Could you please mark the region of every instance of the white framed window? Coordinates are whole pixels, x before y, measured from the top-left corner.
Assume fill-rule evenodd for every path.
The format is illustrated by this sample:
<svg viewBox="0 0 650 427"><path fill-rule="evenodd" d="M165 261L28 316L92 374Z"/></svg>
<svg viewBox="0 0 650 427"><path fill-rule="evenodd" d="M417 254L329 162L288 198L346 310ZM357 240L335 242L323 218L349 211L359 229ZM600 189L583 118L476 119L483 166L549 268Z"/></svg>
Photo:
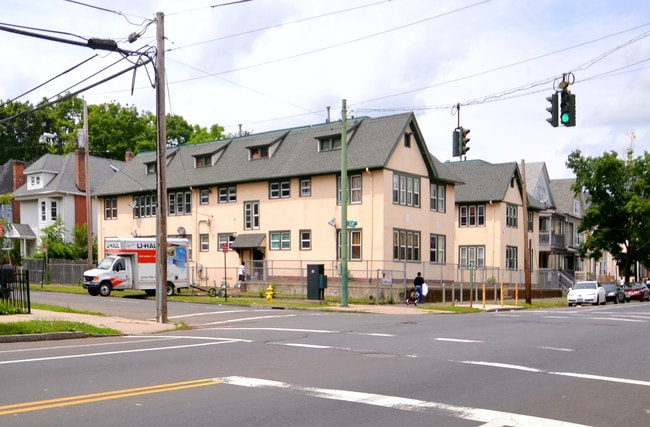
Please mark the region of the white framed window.
<svg viewBox="0 0 650 427"><path fill-rule="evenodd" d="M300 250L311 250L312 245L311 238L311 230L301 230L299 231L300 241Z"/></svg>
<svg viewBox="0 0 650 427"><path fill-rule="evenodd" d="M468 268L481 269L485 269L485 246L480 245L478 246L459 246L459 260L458 264L459 268L467 269Z"/></svg>
<svg viewBox="0 0 650 427"><path fill-rule="evenodd" d="M200 234L200 250L201 252L205 252L209 251L209 234Z"/></svg>
<svg viewBox="0 0 650 427"><path fill-rule="evenodd" d="M393 204L398 204L406 206L420 207L421 193L420 178L415 176L407 175L394 172L393 175Z"/></svg>
<svg viewBox="0 0 650 427"><path fill-rule="evenodd" d="M300 180L300 197L310 197L311 195L311 179L309 178L303 178L301 179Z"/></svg>
<svg viewBox="0 0 650 427"><path fill-rule="evenodd" d="M269 233L270 247L271 250L291 250L290 237L290 231L284 230L286 231L272 231Z"/></svg>
<svg viewBox="0 0 650 427"><path fill-rule="evenodd" d="M443 264L446 262L446 236L444 235L430 234L430 262L434 263Z"/></svg>
<svg viewBox="0 0 650 427"><path fill-rule="evenodd" d="M255 229L259 229L260 225L260 216L259 201L249 201L244 203L244 229L248 230Z"/></svg>
<svg viewBox="0 0 650 427"><path fill-rule="evenodd" d="M393 229L393 259L396 261L419 261L421 252L420 235L419 231L399 229Z"/></svg>
<svg viewBox="0 0 650 427"><path fill-rule="evenodd" d="M228 187L220 187L218 191L218 203L233 203L237 201L237 197L236 186L232 186Z"/></svg>

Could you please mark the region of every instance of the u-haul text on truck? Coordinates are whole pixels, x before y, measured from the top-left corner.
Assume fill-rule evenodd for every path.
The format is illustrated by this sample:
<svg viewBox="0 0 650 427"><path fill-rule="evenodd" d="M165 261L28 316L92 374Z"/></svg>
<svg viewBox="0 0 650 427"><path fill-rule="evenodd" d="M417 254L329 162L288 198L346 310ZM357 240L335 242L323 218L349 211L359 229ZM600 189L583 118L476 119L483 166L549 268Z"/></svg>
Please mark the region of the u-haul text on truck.
<svg viewBox="0 0 650 427"><path fill-rule="evenodd" d="M134 238L105 238L105 257L96 268L84 272L82 285L92 295L108 296L114 290L124 290L128 289L141 290L150 295L155 295L157 284L157 266L156 262L157 250L157 242L155 238ZM167 242L166 260L167 268L166 293L169 297L174 294L174 289L189 288L188 277L187 260L188 239L169 238Z"/></svg>

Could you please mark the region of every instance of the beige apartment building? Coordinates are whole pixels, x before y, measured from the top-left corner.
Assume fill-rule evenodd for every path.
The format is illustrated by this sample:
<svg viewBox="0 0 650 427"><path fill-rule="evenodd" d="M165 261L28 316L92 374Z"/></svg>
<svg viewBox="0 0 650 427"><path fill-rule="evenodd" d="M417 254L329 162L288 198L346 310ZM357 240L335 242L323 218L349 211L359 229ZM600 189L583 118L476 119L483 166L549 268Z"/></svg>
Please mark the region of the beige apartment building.
<svg viewBox="0 0 650 427"><path fill-rule="evenodd" d="M210 284L226 275L228 281L235 280L236 268L244 261L250 280L266 281L304 277L307 264L323 264L330 279L337 280L340 255L341 210L341 146L342 124L338 121L167 149L167 214L168 236L189 238L191 249L190 259L198 281ZM457 262L455 247L455 187L462 182L443 164L430 154L414 115L410 113L377 118L360 117L347 120L348 218L348 268L353 282L375 283L385 278L402 281L431 266L445 266L444 280L454 280L453 265ZM151 152L136 155L94 194L102 207L98 220L99 258L103 256L102 243L106 237L155 236L158 204L156 200L156 156Z"/></svg>

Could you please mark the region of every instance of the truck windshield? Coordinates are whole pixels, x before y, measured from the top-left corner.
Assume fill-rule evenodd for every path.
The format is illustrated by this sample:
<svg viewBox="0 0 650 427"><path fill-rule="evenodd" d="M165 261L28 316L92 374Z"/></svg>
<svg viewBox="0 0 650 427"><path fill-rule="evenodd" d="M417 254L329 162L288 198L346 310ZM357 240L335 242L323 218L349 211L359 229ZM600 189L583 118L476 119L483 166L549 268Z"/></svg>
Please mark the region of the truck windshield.
<svg viewBox="0 0 650 427"><path fill-rule="evenodd" d="M107 257L102 260L102 262L96 267L99 269L105 270L109 270L111 267L115 259L114 257Z"/></svg>

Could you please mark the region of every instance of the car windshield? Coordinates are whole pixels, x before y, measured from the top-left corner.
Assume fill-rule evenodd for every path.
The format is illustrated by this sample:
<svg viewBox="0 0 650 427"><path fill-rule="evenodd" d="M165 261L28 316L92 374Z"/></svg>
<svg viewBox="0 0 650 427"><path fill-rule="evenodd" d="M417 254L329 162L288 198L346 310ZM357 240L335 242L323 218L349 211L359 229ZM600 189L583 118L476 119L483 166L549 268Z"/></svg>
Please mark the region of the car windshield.
<svg viewBox="0 0 650 427"><path fill-rule="evenodd" d="M114 257L107 257L102 260L102 261L97 267L97 269L104 270L109 270L112 265L114 261Z"/></svg>
<svg viewBox="0 0 650 427"><path fill-rule="evenodd" d="M611 291L615 291L618 287L619 286L614 283L609 283L601 285L606 289L604 290Z"/></svg>
<svg viewBox="0 0 650 427"><path fill-rule="evenodd" d="M579 282L575 284L574 289L595 289L597 288L597 284L592 282Z"/></svg>
<svg viewBox="0 0 650 427"><path fill-rule="evenodd" d="M632 284L628 284L627 287L629 289L638 289L643 287L643 284L639 283L630 283Z"/></svg>

